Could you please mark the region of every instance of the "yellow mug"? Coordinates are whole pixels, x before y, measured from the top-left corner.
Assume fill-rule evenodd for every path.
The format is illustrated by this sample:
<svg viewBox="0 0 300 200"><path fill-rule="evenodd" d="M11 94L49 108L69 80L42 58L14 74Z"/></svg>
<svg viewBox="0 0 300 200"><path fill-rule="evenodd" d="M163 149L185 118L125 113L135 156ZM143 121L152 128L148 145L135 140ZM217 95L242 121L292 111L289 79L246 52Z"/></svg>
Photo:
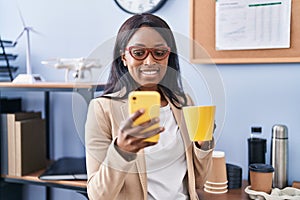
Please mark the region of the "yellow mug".
<svg viewBox="0 0 300 200"><path fill-rule="evenodd" d="M183 107L183 113L188 132L191 141L207 141L212 140L212 135L214 130L214 126L215 114L216 106L212 105L209 105L205 106L191 106Z"/></svg>

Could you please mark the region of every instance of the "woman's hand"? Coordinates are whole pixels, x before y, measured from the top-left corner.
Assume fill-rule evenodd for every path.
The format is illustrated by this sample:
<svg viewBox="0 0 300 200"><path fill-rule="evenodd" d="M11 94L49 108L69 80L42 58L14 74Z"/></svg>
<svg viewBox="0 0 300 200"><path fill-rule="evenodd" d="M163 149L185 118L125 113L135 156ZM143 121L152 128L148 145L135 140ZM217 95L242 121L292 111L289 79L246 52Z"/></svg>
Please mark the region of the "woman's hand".
<svg viewBox="0 0 300 200"><path fill-rule="evenodd" d="M151 146L156 144L156 142L152 142L146 141L144 139L155 135L160 133L165 130L164 129L163 127L159 127L149 131L143 132L146 129L157 123L159 123L159 119L157 118L152 119L137 126L133 126L133 122L138 118L144 113L144 109L141 109L132 114L128 119L123 122L118 132L118 137L116 141L116 144L120 150L127 152L136 153L140 150L146 147Z"/></svg>
<svg viewBox="0 0 300 200"><path fill-rule="evenodd" d="M214 138L213 136L212 140L206 141L197 141L195 142L197 147L203 150L209 150L213 148L214 148Z"/></svg>

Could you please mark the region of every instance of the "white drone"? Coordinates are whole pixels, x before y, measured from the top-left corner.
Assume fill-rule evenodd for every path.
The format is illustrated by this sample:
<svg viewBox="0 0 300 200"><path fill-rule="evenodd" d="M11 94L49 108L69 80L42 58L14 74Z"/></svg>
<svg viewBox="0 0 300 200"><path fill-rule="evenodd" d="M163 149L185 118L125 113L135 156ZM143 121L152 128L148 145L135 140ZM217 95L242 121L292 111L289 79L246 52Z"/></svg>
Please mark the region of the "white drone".
<svg viewBox="0 0 300 200"><path fill-rule="evenodd" d="M101 65L99 60L98 59L84 58L80 57L82 58L62 58L52 59L45 61L40 62L45 65L52 66L58 69L65 69L65 81L67 82L71 81L69 79L69 73L73 71L72 76L74 81L91 81L92 79L92 74L91 69L94 68L99 68L103 65ZM84 72L86 71L89 73L88 75Z"/></svg>

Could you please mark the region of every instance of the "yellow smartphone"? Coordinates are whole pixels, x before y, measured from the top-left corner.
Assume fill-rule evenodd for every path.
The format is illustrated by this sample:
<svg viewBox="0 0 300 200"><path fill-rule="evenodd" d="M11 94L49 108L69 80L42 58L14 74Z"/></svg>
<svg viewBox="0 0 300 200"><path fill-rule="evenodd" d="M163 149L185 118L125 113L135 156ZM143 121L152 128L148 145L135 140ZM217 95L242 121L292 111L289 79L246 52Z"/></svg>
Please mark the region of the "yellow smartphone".
<svg viewBox="0 0 300 200"><path fill-rule="evenodd" d="M134 91L129 94L128 98L129 104L129 114L131 114L142 108L145 110L144 114L137 119L133 124L135 126L147 121L156 117L159 117L160 113L160 95L158 92L154 91ZM159 134L158 134L151 137L145 139L145 141L154 142L158 142L159 138ZM159 123L156 123L150 127L145 130L144 132L159 127Z"/></svg>

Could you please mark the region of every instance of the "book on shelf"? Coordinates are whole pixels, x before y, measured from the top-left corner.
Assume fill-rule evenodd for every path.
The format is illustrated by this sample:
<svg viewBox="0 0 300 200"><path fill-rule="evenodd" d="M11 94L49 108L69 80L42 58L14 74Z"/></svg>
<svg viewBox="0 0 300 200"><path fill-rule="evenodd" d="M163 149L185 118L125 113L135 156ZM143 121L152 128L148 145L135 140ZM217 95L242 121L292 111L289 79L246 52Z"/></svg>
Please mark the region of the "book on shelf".
<svg viewBox="0 0 300 200"><path fill-rule="evenodd" d="M8 174L8 138L7 119L7 113L11 113L20 112L22 111L22 99L20 98L7 98L4 97L0 98L0 110L1 116L0 137L1 144L0 142L1 152L1 161L0 159L1 167L1 171L0 173L6 175Z"/></svg>
<svg viewBox="0 0 300 200"><path fill-rule="evenodd" d="M20 112L16 113L10 113L6 114L7 126L7 138L8 158L8 175L12 175L15 176L16 174L16 159L17 161L16 152L16 122L19 121L31 119L41 119L41 112Z"/></svg>
<svg viewBox="0 0 300 200"><path fill-rule="evenodd" d="M46 128L45 130L46 125L44 119L36 118L24 120L16 121L15 126L15 141L16 145L15 154L16 159L15 168L15 176L22 176L41 169L45 168L47 164L46 153Z"/></svg>
<svg viewBox="0 0 300 200"><path fill-rule="evenodd" d="M1 174L3 174L7 175L8 173L8 151L7 136L7 114L1 114L1 133L1 144L0 142L1 150L1 162L0 160L1 166Z"/></svg>
<svg viewBox="0 0 300 200"><path fill-rule="evenodd" d="M46 169L44 173L38 177L42 180L86 180L87 178L86 165L85 161L85 157L64 157L59 159L53 163Z"/></svg>

